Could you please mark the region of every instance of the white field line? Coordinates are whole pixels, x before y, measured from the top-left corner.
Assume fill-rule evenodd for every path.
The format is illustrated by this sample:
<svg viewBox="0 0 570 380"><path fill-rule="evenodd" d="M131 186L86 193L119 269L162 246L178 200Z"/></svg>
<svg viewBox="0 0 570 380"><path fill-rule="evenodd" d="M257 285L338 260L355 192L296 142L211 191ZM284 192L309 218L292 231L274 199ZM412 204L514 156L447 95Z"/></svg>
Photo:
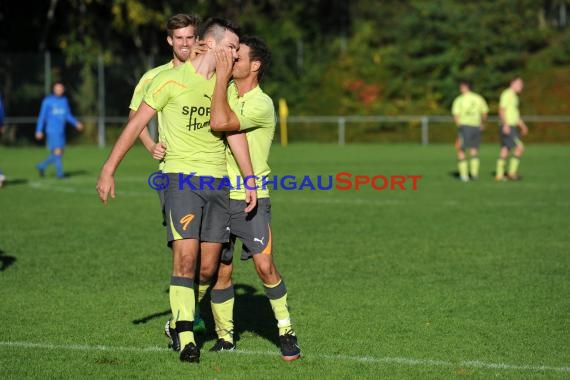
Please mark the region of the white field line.
<svg viewBox="0 0 570 380"><path fill-rule="evenodd" d="M375 206L398 206L414 203L410 200L386 199L360 198L353 197L347 198L315 197L308 198L297 196L303 193L298 191L293 196L286 199L273 197L272 202L298 203L305 204L346 205L364 206L368 207ZM83 187L70 186L69 184L60 184L55 182L39 181L31 181L28 186L36 189L67 193L87 195L97 197L95 186L91 189ZM523 206L534 207L552 206L561 207L570 207L570 201L562 201L550 202L537 200L532 202L518 201L503 201L499 202L487 201L477 203L477 205L487 207L519 207ZM116 190L117 197L156 197L155 191L145 185L144 191L121 190L120 186ZM436 204L451 207L463 207L465 201L451 200L445 200L440 202L430 202ZM419 201L423 204L430 203L424 199Z"/></svg>
<svg viewBox="0 0 570 380"><path fill-rule="evenodd" d="M525 364L521 365L517 365L502 363L493 363L476 360L454 362L445 360L418 359L399 357L382 357L314 354L304 354L305 358L319 360L356 362L372 364L397 364L407 366L414 366L433 367L437 366L446 367L461 367L485 369L508 370L514 370L530 372L553 372L570 373L570 366L559 367L553 366ZM66 344L68 345L15 341L0 341L0 347L30 349L40 349L61 351L65 350L76 351L97 351L120 352L150 353L157 352L170 352L170 349L153 346L143 348L95 345ZM278 356L278 352L268 351L237 350L227 354L255 356Z"/></svg>

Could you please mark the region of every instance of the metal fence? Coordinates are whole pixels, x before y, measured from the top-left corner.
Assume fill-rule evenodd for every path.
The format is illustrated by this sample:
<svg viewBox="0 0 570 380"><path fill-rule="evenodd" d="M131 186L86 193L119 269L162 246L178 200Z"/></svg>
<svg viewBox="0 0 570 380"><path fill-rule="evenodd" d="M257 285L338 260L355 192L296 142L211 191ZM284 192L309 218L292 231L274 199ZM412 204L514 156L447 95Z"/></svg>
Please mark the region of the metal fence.
<svg viewBox="0 0 570 380"><path fill-rule="evenodd" d="M289 141L295 142L304 141L336 143L340 145L365 142L416 142L426 146L431 142L451 142L455 135L455 125L451 116L443 115L360 116L352 115L350 116L291 116L287 118ZM522 117L529 126L531 141L544 142L570 143L570 115L527 115ZM127 121L127 116L78 116L81 121L97 126L98 146L103 147L113 143ZM6 125L11 127L12 131L22 128L34 129L37 117L8 117L4 120ZM487 135L487 141L494 141L499 137L494 131L499 122L499 117L490 117L486 123L486 131L483 136ZM156 136L156 120L150 124L151 135ZM279 131L275 138L279 142Z"/></svg>

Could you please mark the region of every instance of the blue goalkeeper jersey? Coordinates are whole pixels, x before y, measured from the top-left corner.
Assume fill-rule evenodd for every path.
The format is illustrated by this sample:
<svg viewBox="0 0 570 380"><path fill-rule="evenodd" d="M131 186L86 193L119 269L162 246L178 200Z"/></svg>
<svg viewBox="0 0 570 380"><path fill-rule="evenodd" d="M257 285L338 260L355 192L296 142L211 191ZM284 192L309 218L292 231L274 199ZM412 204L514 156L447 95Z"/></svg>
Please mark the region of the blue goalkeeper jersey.
<svg viewBox="0 0 570 380"><path fill-rule="evenodd" d="M37 122L36 132L44 132L45 127L45 134L49 137L50 135L55 136L64 135L66 122L68 122L75 127L77 123L76 118L72 115L67 98L64 96L47 95L42 102L41 109Z"/></svg>

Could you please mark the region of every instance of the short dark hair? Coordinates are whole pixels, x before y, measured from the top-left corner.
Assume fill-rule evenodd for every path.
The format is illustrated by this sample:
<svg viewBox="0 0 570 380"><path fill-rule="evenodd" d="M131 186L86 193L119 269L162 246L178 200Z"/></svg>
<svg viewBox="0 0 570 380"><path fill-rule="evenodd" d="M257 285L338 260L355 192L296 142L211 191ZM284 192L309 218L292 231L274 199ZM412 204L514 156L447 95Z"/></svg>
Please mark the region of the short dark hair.
<svg viewBox="0 0 570 380"><path fill-rule="evenodd" d="M168 35L172 37L173 31L179 29L187 27L192 25L195 29L198 27L200 20L198 16L180 13L172 16L168 19L166 27Z"/></svg>
<svg viewBox="0 0 570 380"><path fill-rule="evenodd" d="M213 35L215 40L218 42L223 38L223 33L227 30L231 31L239 37L240 35L240 28L232 21L228 19L217 17L211 17L204 22L200 25L198 35L199 39L203 39L207 36L211 34Z"/></svg>
<svg viewBox="0 0 570 380"><path fill-rule="evenodd" d="M265 73L270 65L272 56L270 51L265 41L260 38L256 36L244 36L240 38L240 44L244 44L250 48L249 58L253 61L260 61L260 67L258 71L257 76L258 81L261 81Z"/></svg>
<svg viewBox="0 0 570 380"><path fill-rule="evenodd" d="M471 81L467 79L463 79L460 81L460 85L464 85L468 87L470 89L472 89L472 85L473 86Z"/></svg>

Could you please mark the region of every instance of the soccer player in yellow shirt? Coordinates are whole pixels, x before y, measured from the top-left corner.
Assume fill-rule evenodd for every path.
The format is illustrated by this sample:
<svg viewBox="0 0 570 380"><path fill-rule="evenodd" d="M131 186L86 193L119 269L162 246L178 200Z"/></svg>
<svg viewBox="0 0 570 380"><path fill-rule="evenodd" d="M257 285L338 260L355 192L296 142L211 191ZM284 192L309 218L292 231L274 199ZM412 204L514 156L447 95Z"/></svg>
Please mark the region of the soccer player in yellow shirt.
<svg viewBox="0 0 570 380"><path fill-rule="evenodd" d="M200 351L195 341L193 330L195 307L194 281L199 251L201 263L217 268L222 245L229 240L228 221L228 189L221 186L223 179L227 174L225 144L222 136L210 129L211 100L216 79L215 73L216 65L214 50L218 47L227 48L235 58L239 47L238 29L228 20L213 17L201 25L200 36L208 48L207 52L173 69L159 73L152 81L139 108L128 122L112 150L100 173L96 188L102 202L106 204L109 196L115 197L114 175L120 163L143 129L157 112L163 112L163 135L167 148L163 170L170 184L165 190L165 211L167 219L167 240L173 251L173 267L169 294L171 308L181 345L180 360L187 362L199 362ZM226 138L244 174L248 176L253 174L245 137L238 134ZM246 212L256 207L256 191L248 190L246 196ZM211 186L202 186L206 182Z"/></svg>
<svg viewBox="0 0 570 380"><path fill-rule="evenodd" d="M216 54L217 64L216 68L217 78L212 104L212 114L211 125L213 130L231 132L238 132L247 136L251 159L256 179L258 202L257 208L248 213L244 212L246 196L243 185L238 189L238 178L243 176L232 152L227 150L228 173L233 188L230 192L230 243L223 251L217 281L211 292L211 302L218 338L217 343L209 350L216 352L234 349L233 324L234 289L231 278L232 268L233 247L236 237L242 241L242 260L252 259L276 318L282 358L289 361L299 358L301 353L292 324L287 303L287 290L284 282L274 263L273 256L273 238L270 224L271 216L271 205L268 190L264 184L264 178L270 174L268 163L270 149L275 129L275 110L271 98L263 92L259 85L271 57L269 49L263 41L256 37L241 37L238 59L234 61L228 52L218 50ZM233 82L228 81L233 75Z"/></svg>
<svg viewBox="0 0 570 380"><path fill-rule="evenodd" d="M486 120L488 112L488 105L484 98L471 90L472 85L468 80L462 80L459 87L461 93L454 101L452 107L452 112L455 123L458 128L457 155L460 179L465 182L469 181L469 173L472 179L477 179L479 175L479 161L478 152L481 140L481 132L484 128L483 122ZM465 150L469 149L470 156L469 169L466 159Z"/></svg>
<svg viewBox="0 0 570 380"><path fill-rule="evenodd" d="M496 180L500 181L504 180L506 160L512 150L513 154L510 160L507 175L508 179L517 181L521 179L518 173L518 169L521 157L524 151L524 146L522 142L519 138L517 128L520 128L521 135L524 136L528 133L528 127L520 116L519 105L519 95L525 86L522 77L515 77L510 83L509 87L503 91L500 97L499 113L501 124L499 128L501 147L496 169Z"/></svg>
<svg viewBox="0 0 570 380"><path fill-rule="evenodd" d="M153 79L161 72L178 66L197 54L199 52L204 52L202 48L196 43L199 21L197 16L185 14L176 14L169 18L166 25L167 37L167 42L172 48L173 57L169 62L151 69L144 73L135 87L129 107L130 109L129 118L133 116L142 102L148 88ZM139 137L151 155L156 159L160 160L158 170L162 171L164 164L163 158L165 150L164 142L160 141L163 134L162 129L162 112L157 112L158 124L158 130L159 142L155 142L152 138L147 128L144 128ZM165 334L170 340L170 346L176 351L180 351L180 344L175 329L174 317L167 321L165 328ZM198 307L197 307L193 326L194 332L206 332L205 324L203 320L200 316ZM164 191L158 188L157 192L160 201L161 211L163 215L163 223L166 227L166 221L164 213Z"/></svg>

